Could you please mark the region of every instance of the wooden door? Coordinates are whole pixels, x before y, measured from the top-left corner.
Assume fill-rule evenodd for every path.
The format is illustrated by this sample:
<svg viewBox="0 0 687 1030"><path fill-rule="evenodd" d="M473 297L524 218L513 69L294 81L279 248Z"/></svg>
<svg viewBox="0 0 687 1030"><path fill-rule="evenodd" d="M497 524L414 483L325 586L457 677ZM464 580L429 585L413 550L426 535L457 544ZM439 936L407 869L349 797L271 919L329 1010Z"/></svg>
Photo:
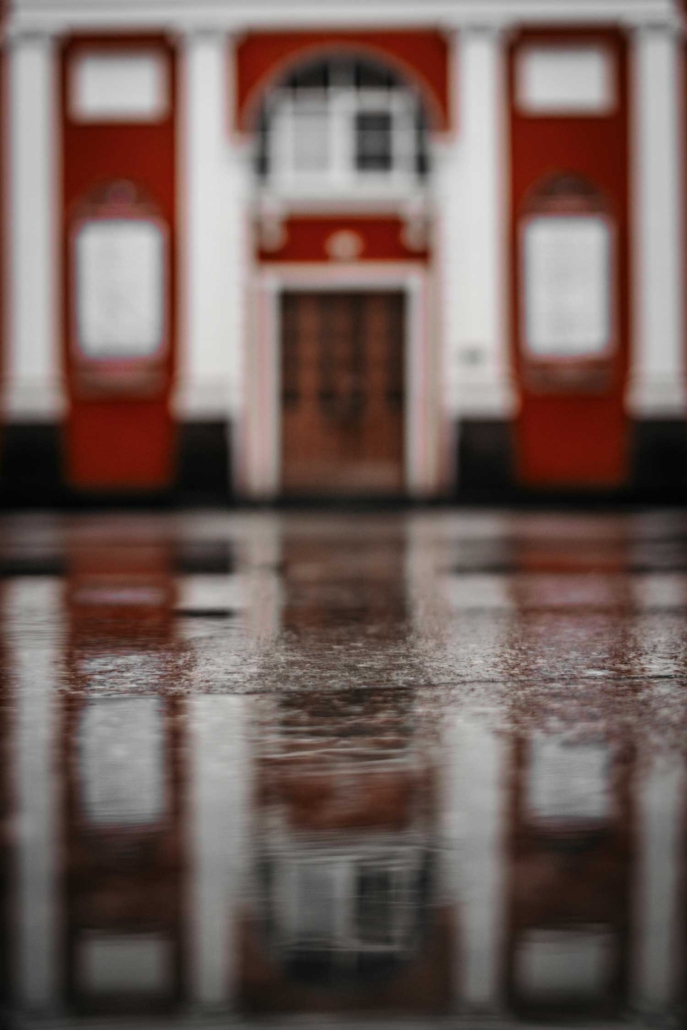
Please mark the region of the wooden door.
<svg viewBox="0 0 687 1030"><path fill-rule="evenodd" d="M285 292L281 302L282 348L282 489L289 494L389 495L402 492L404 484L404 346L405 298L402 292Z"/></svg>

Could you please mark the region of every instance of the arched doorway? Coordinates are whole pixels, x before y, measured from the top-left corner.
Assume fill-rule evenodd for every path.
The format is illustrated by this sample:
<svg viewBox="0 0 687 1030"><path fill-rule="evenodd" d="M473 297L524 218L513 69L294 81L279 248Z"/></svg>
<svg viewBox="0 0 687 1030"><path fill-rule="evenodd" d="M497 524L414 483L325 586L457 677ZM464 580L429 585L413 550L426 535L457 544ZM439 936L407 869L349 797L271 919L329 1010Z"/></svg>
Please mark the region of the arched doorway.
<svg viewBox="0 0 687 1030"><path fill-rule="evenodd" d="M417 290L409 290L409 280L419 283L423 301L430 258L426 193L431 163L427 120L420 94L392 68L355 53L341 52L312 59L290 71L264 98L255 136L254 169L258 187L258 259L269 286L273 342L266 341L265 365L275 368L273 388L273 478L270 491L293 495L399 495L415 487L418 443L428 429L419 425L417 390L409 389L414 365L426 355L426 327L418 318ZM415 382L430 385L425 371Z"/></svg>

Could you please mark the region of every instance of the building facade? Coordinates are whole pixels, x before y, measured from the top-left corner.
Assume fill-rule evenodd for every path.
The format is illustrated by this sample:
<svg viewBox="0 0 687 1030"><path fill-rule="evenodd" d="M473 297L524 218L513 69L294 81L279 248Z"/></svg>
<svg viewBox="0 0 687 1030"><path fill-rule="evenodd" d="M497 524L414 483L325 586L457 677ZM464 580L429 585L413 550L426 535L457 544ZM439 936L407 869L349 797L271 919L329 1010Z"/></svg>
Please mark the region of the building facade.
<svg viewBox="0 0 687 1030"><path fill-rule="evenodd" d="M678 0L431 0L420 7L396 0L339 4L80 0L15 0L6 12L4 33L3 478L7 501L164 492L257 500L311 496L488 497L564 492L635 497L682 497L687 489L684 146L684 15Z"/></svg>

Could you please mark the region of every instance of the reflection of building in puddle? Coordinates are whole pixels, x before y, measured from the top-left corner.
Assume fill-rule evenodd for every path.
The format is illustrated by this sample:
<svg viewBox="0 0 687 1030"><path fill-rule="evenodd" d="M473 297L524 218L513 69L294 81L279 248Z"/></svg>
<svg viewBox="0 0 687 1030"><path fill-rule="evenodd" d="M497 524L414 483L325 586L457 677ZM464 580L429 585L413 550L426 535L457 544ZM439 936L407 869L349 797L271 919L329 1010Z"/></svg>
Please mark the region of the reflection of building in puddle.
<svg viewBox="0 0 687 1030"><path fill-rule="evenodd" d="M184 972L183 925L181 899L182 855L179 762L180 702L163 696L166 668L163 654L172 641L173 584L167 549L163 547L80 549L75 555L68 584L70 627L67 662L70 689L65 702L63 729L65 791L65 984L67 1000L77 1011L114 1012L165 1010L182 999Z"/></svg>
<svg viewBox="0 0 687 1030"><path fill-rule="evenodd" d="M282 616L283 626L296 632L320 628L365 625L403 633L406 610L405 563L405 538L395 523L379 525L371 536L363 536L349 529L348 533L327 531L326 523L314 523L310 532L285 534L282 544L282 555L284 570L284 606Z"/></svg>
<svg viewBox="0 0 687 1030"><path fill-rule="evenodd" d="M435 857L436 835L435 772L421 745L413 739L411 691L353 690L345 694L300 694L260 708L256 810L254 820L254 910L246 920L242 961L242 1001L250 1011L367 1008L437 1012L448 1005L450 972L450 919L437 900Z"/></svg>
<svg viewBox="0 0 687 1030"><path fill-rule="evenodd" d="M519 1015L587 1012L610 1017L627 1003L630 937L630 892L632 872L631 834L633 822L631 787L633 764L631 753L604 739L578 741L564 735L537 734L516 741L510 804L510 873L506 970L508 999Z"/></svg>
<svg viewBox="0 0 687 1030"><path fill-rule="evenodd" d="M12 772L12 746L17 730L16 701L13 695L11 679L8 673L8 651L4 631L0 635L0 1021L13 996L10 930L14 907L12 895L13 852L13 839L16 834L16 826L14 809L15 793ZM2 619L7 591L3 584L0 588L0 619Z"/></svg>

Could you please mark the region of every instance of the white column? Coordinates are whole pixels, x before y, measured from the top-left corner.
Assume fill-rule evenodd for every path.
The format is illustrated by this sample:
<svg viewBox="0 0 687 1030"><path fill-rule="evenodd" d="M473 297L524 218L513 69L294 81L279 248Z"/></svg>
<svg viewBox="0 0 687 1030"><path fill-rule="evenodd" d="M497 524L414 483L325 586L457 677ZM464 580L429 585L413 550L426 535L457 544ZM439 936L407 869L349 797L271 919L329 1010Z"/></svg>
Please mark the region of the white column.
<svg viewBox="0 0 687 1030"><path fill-rule="evenodd" d="M444 834L446 845L446 872L449 890L453 888L461 945L456 956L455 978L457 995L467 1012L486 1014L497 1012L503 1003L501 995L502 963L505 917L505 804L504 773L508 756L501 736L491 730L479 715L467 714L458 718L447 734L447 774L444 789Z"/></svg>
<svg viewBox="0 0 687 1030"><path fill-rule="evenodd" d="M638 417L681 417L685 410L685 369L683 333L683 206L681 140L683 135L680 97L682 92L681 41L673 25L640 26L635 32L633 51L633 87L632 164L634 188L633 207L634 224L633 245L634 270L632 356L628 401L630 411Z"/></svg>
<svg viewBox="0 0 687 1030"><path fill-rule="evenodd" d="M455 137L441 155L438 211L446 357L446 403L449 414L459 418L480 417L509 418L513 411L514 397L509 371L507 341L507 292L506 269L507 241L507 102L505 78L505 35L496 27L466 27L454 35L452 46L452 108L456 120Z"/></svg>
<svg viewBox="0 0 687 1030"><path fill-rule="evenodd" d="M59 313L57 301L58 248L57 243L57 209L60 187L59 158L57 140L57 76L53 40L49 35L17 34L9 42L8 108L9 121L7 223L8 227L8 338L4 393L4 416L11 420L50 420L60 416L64 406L59 345Z"/></svg>
<svg viewBox="0 0 687 1030"><path fill-rule="evenodd" d="M239 958L237 924L242 909L247 843L248 800L251 792L246 699L234 696L198 696L190 699L188 712L191 741L191 831L192 997L202 1008L230 1008L235 997Z"/></svg>
<svg viewBox="0 0 687 1030"><path fill-rule="evenodd" d="M182 270L184 321L180 384L175 406L179 417L192 420L237 419L242 406L242 375L246 285L248 280L247 189L249 170L246 149L234 134L233 53L229 35L216 31L185 33L181 66L182 119L180 136L181 202L180 223L184 241L185 266Z"/></svg>

